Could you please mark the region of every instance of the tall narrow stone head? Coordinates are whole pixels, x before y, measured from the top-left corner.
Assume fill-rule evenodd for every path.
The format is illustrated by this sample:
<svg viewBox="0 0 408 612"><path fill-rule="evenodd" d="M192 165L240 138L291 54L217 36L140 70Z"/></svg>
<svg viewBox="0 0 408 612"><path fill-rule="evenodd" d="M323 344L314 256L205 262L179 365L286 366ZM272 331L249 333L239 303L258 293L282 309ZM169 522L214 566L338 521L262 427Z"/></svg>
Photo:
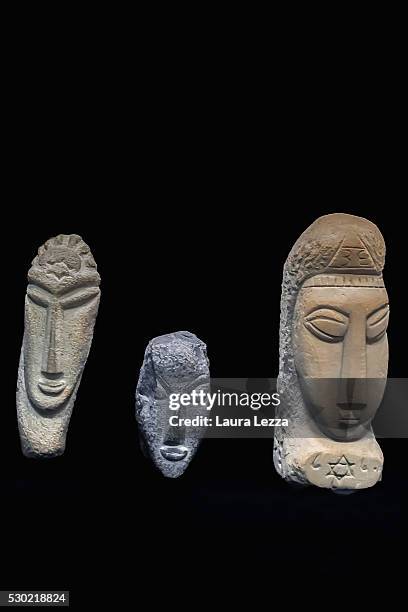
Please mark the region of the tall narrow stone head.
<svg viewBox="0 0 408 612"><path fill-rule="evenodd" d="M90 349L100 296L100 277L90 250L78 235L60 235L47 241L39 250L28 273L28 283L25 304L25 329L20 363L17 396L17 406L20 432L24 454L31 456L51 456L60 454L64 451L66 434L76 394Z"/></svg>
<svg viewBox="0 0 408 612"><path fill-rule="evenodd" d="M206 415L206 408L205 404L183 407L181 404L175 413L170 408L170 396L191 395L194 391L198 393L202 391L207 394L209 390L209 366L205 344L192 333L183 331L160 336L150 341L147 347L136 390L136 416L141 436L142 447L156 466L165 476L173 478L180 476L186 469L197 449L203 432L201 427L183 425L182 419ZM170 422L171 416L178 422L173 427Z"/></svg>
<svg viewBox="0 0 408 612"><path fill-rule="evenodd" d="M387 376L388 354L387 329L389 314L388 298L382 276L385 254L384 241L377 227L366 219L344 214L333 214L319 218L300 237L289 254L284 270L281 305L279 389L283 398L283 405L291 424L287 431L277 435L275 447L275 464L283 475L291 479L289 475L292 469L293 480L309 481L309 471L319 486L355 488L373 485L381 473L382 455L372 433L371 422L382 400ZM338 478L331 473L330 463L318 470L322 455L310 470L300 464L310 460L302 455L306 448L310 449L313 437L318 450L326 440L326 447L336 452L335 442L348 444L338 447L340 465L345 465L346 451L378 458L371 470L354 467L350 472Z"/></svg>

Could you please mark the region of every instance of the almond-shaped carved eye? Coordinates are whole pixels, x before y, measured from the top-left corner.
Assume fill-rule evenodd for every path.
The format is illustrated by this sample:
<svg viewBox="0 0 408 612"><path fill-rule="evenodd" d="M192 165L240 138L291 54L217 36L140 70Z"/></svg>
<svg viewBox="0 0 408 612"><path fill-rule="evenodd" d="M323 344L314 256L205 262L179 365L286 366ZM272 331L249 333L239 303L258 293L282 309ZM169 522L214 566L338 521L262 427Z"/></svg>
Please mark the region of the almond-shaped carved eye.
<svg viewBox="0 0 408 612"><path fill-rule="evenodd" d="M98 287L91 287L78 290L71 294L61 298L60 303L64 309L68 309L83 305L100 294L100 291Z"/></svg>
<svg viewBox="0 0 408 612"><path fill-rule="evenodd" d="M375 342L381 339L385 334L388 326L389 318L389 304L383 306L370 315L367 319L367 340L370 342Z"/></svg>
<svg viewBox="0 0 408 612"><path fill-rule="evenodd" d="M27 295L29 299L37 305L42 307L47 308L50 302L50 298L45 291L34 285L28 285L27 290Z"/></svg>
<svg viewBox="0 0 408 612"><path fill-rule="evenodd" d="M304 324L307 329L317 337L323 341L333 343L342 341L347 330L348 326L348 317L336 310L329 309L325 308L316 310L309 314L305 319Z"/></svg>

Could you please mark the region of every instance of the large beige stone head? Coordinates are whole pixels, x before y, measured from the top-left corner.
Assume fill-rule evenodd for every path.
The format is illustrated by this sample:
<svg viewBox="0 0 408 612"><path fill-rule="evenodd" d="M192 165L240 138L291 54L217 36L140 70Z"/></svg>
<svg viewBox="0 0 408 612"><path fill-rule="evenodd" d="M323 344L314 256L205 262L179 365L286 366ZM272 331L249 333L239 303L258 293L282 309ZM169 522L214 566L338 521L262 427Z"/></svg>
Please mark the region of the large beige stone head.
<svg viewBox="0 0 408 612"><path fill-rule="evenodd" d="M331 214L317 219L299 238L292 249L285 264L282 290L281 315L279 388L295 405L303 402L304 408L316 424L323 435L337 441L351 441L361 439L371 427L371 422L381 402L387 377L388 355L387 329L389 314L388 298L382 277L385 255L385 246L383 238L377 227L366 219L346 214Z"/></svg>
<svg viewBox="0 0 408 612"><path fill-rule="evenodd" d="M39 250L28 273L28 284L25 305L24 365L25 388L29 399L36 410L50 414L64 407L77 386L90 349L94 325L100 298L100 277L97 271L95 262L89 248L78 235L60 235L47 241Z"/></svg>

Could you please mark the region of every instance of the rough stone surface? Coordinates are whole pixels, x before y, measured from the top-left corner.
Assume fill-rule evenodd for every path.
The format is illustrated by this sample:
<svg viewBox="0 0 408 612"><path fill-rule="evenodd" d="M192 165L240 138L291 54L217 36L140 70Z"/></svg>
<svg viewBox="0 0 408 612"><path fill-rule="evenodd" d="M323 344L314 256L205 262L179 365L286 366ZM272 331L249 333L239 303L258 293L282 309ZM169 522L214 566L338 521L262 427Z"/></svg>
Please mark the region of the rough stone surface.
<svg viewBox="0 0 408 612"><path fill-rule="evenodd" d="M196 407L190 406L181 409L176 412L169 409L169 395L176 393L190 393L194 390L209 392L209 364L206 352L206 345L193 334L185 331L180 331L157 337L150 341L146 349L136 392L136 416L142 443L142 449L164 476L174 478L180 476L186 469L198 448L202 435L202 429L193 426L179 427L169 427L169 415L192 418L207 414L205 406Z"/></svg>
<svg viewBox="0 0 408 612"><path fill-rule="evenodd" d="M28 284L25 302L25 327L18 374L17 393L17 415L23 454L29 457L53 457L64 453L68 427L75 399L89 352L100 299L100 277L90 250L78 235L60 235L47 241L39 250L28 273Z"/></svg>
<svg viewBox="0 0 408 612"><path fill-rule="evenodd" d="M372 431L371 421L381 402L387 376L388 346L386 331L389 313L388 300L382 277L385 257L385 245L379 229L368 220L345 214L334 214L319 218L300 237L292 249L285 264L282 287L280 333L280 365L278 388L281 398L278 416L289 420L288 427L275 429L274 464L279 474L288 481L339 490L353 490L372 486L382 477L383 455Z"/></svg>

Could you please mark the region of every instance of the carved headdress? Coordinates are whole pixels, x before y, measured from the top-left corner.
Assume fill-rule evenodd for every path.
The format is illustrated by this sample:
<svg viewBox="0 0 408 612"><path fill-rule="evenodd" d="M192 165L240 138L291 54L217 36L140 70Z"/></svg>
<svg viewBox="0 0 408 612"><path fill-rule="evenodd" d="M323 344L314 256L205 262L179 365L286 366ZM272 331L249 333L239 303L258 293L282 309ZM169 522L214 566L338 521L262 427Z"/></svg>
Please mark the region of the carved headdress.
<svg viewBox="0 0 408 612"><path fill-rule="evenodd" d="M79 235L66 235L62 234L50 239L38 249L38 254L34 259L28 274L29 282L44 284L57 291L66 289L75 284L84 283L100 284L100 277L97 271L97 266L89 248Z"/></svg>

